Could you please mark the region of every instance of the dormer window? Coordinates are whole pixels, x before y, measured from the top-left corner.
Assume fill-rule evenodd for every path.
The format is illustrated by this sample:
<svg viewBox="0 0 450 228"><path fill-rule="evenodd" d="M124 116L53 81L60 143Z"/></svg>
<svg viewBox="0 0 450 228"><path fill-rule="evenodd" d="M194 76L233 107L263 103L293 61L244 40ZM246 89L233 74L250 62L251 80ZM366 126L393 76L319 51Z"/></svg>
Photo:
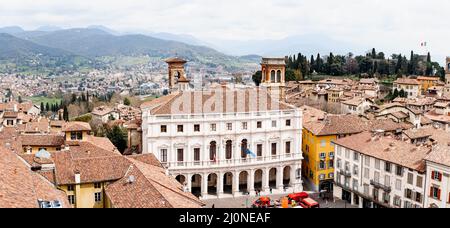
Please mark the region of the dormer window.
<svg viewBox="0 0 450 228"><path fill-rule="evenodd" d="M83 140L83 136L82 132L72 132L70 133L71 137L71 140Z"/></svg>

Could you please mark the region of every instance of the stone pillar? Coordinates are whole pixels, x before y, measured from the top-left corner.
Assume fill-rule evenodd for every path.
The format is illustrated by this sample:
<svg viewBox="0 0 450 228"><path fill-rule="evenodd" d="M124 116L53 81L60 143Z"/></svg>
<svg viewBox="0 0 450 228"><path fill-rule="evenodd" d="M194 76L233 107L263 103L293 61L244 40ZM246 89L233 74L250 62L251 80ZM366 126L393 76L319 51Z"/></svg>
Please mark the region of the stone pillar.
<svg viewBox="0 0 450 228"><path fill-rule="evenodd" d="M217 175L217 192L218 198L221 198L223 196L224 192L223 184L224 182L224 173L220 172Z"/></svg>
<svg viewBox="0 0 450 228"><path fill-rule="evenodd" d="M276 170L277 170L276 179L276 188L279 190L283 190L283 173L284 175L283 170L284 172L283 167L277 167Z"/></svg>
<svg viewBox="0 0 450 228"><path fill-rule="evenodd" d="M232 186L233 184L232 188L233 196L235 197L239 196L239 174L241 174L237 171L235 172L233 172L233 177Z"/></svg>
<svg viewBox="0 0 450 228"><path fill-rule="evenodd" d="M267 168L263 170L262 183L262 191L264 192L268 192L270 187L269 186L269 171L271 171Z"/></svg>
<svg viewBox="0 0 450 228"><path fill-rule="evenodd" d="M203 199L207 199L206 198L208 194L208 174L206 174L204 173L201 178L202 184L201 182L201 187L202 197Z"/></svg>
<svg viewBox="0 0 450 228"><path fill-rule="evenodd" d="M254 174L255 176L255 170L253 169L248 171L247 184L247 191L251 194L249 195L254 196L255 194L254 183L255 179Z"/></svg>
<svg viewBox="0 0 450 228"><path fill-rule="evenodd" d="M299 192L303 191L302 180L301 178L299 179L296 178L296 170L301 166L297 165L292 165L291 168L291 178L290 183L291 181L291 187L293 188L293 192Z"/></svg>
<svg viewBox="0 0 450 228"><path fill-rule="evenodd" d="M186 177L186 186L188 191L191 192L192 192L192 176L194 175L190 174L187 174Z"/></svg>

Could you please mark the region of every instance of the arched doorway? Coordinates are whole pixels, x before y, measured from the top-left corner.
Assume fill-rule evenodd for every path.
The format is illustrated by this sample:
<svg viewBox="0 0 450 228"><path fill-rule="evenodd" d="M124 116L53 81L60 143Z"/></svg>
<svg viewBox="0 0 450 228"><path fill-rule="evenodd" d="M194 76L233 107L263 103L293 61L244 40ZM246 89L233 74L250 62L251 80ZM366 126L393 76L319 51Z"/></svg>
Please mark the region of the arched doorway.
<svg viewBox="0 0 450 228"><path fill-rule="evenodd" d="M281 70L278 70L277 73L277 82L280 83L281 81Z"/></svg>
<svg viewBox="0 0 450 228"><path fill-rule="evenodd" d="M213 173L208 175L208 194L211 195L217 195L217 184L218 178L217 174Z"/></svg>
<svg viewBox="0 0 450 228"><path fill-rule="evenodd" d="M271 82L274 83L276 82L276 75L274 74L276 74L274 70L272 70L271 73Z"/></svg>
<svg viewBox="0 0 450 228"><path fill-rule="evenodd" d="M262 183L263 175L263 171L259 169L260 170L256 170L254 174L254 189L257 190L262 190Z"/></svg>
<svg viewBox="0 0 450 228"><path fill-rule="evenodd" d="M276 188L277 170L276 168L272 168L271 170L270 168L269 175L269 187L273 189L275 189Z"/></svg>
<svg viewBox="0 0 450 228"><path fill-rule="evenodd" d="M247 157L248 141L247 139L243 139L241 142L241 158L245 159Z"/></svg>
<svg viewBox="0 0 450 228"><path fill-rule="evenodd" d="M178 182L184 186L186 183L187 185L186 178L184 175L177 175L179 176L175 176L177 177L175 178Z"/></svg>
<svg viewBox="0 0 450 228"><path fill-rule="evenodd" d="M227 141L226 142L226 159L228 160L232 159L232 142L233 141L229 140Z"/></svg>
<svg viewBox="0 0 450 228"><path fill-rule="evenodd" d="M224 174L223 185L223 189L225 194L232 194L233 188L233 174L230 172Z"/></svg>
<svg viewBox="0 0 450 228"><path fill-rule="evenodd" d="M290 178L291 168L290 166L286 166L283 170L283 186L288 187L290 184L290 180L291 182Z"/></svg>
<svg viewBox="0 0 450 228"><path fill-rule="evenodd" d="M216 161L217 159L217 145L216 141L212 141L211 143L210 141L210 161Z"/></svg>
<svg viewBox="0 0 450 228"><path fill-rule="evenodd" d="M201 196L202 178L202 176L198 174L192 176L191 185L191 193L196 196L198 197Z"/></svg>
<svg viewBox="0 0 450 228"><path fill-rule="evenodd" d="M246 171L242 171L239 175L239 191L245 193L246 193L248 188L247 189L248 183L248 172Z"/></svg>

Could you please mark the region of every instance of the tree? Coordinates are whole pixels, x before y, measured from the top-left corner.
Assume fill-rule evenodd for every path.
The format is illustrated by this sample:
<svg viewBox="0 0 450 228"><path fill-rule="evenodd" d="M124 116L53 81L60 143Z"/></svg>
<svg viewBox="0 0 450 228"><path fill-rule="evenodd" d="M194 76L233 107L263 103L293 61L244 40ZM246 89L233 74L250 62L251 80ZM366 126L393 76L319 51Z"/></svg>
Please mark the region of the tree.
<svg viewBox="0 0 450 228"><path fill-rule="evenodd" d="M256 73L252 75L252 79L256 86L259 86L261 84L262 78L262 72L260 71L256 71L258 72L254 72Z"/></svg>
<svg viewBox="0 0 450 228"><path fill-rule="evenodd" d="M127 98L124 98L123 103L125 105L130 106L131 104L131 100L130 102L129 98L125 97Z"/></svg>
<svg viewBox="0 0 450 228"><path fill-rule="evenodd" d="M50 104L48 103L46 103L46 107L45 108L46 112L52 111L50 109Z"/></svg>
<svg viewBox="0 0 450 228"><path fill-rule="evenodd" d="M23 103L22 97L20 95L18 98L18 102L21 103Z"/></svg>
<svg viewBox="0 0 450 228"><path fill-rule="evenodd" d="M64 106L63 111L63 118L65 121L69 121L69 114L67 106Z"/></svg>
<svg viewBox="0 0 450 228"><path fill-rule="evenodd" d="M428 52L426 66L426 70L425 74L428 76L432 76L433 74L433 65L432 65L430 52Z"/></svg>
<svg viewBox="0 0 450 228"><path fill-rule="evenodd" d="M45 110L44 104L45 103L41 102L40 107L41 112L44 112Z"/></svg>
<svg viewBox="0 0 450 228"><path fill-rule="evenodd" d="M122 128L118 126L114 126L112 129L108 130L107 131L106 135L113 144L113 145L117 147L117 148L122 154L127 148L127 132L122 129Z"/></svg>
<svg viewBox="0 0 450 228"><path fill-rule="evenodd" d="M166 89L163 90L163 94L164 96L168 95L169 91Z"/></svg>

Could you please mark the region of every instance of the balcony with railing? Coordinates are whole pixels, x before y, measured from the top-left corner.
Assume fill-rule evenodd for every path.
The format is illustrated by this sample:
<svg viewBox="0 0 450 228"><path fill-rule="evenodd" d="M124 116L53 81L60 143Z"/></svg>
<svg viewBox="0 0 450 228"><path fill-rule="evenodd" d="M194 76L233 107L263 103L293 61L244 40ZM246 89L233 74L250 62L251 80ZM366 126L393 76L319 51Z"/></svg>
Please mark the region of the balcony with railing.
<svg viewBox="0 0 450 228"><path fill-rule="evenodd" d="M302 159L301 153L294 154L273 155L262 157L251 157L232 159L228 159L213 161L207 160L209 161L193 161L171 162L162 162L162 165L167 168L178 169L204 168L217 168L235 166L254 165L280 162L285 161L289 161Z"/></svg>
<svg viewBox="0 0 450 228"><path fill-rule="evenodd" d="M381 189L383 189L385 192L390 193L392 189L390 186L387 186L383 184L378 182L379 181L372 180L371 179L370 184L376 188Z"/></svg>

